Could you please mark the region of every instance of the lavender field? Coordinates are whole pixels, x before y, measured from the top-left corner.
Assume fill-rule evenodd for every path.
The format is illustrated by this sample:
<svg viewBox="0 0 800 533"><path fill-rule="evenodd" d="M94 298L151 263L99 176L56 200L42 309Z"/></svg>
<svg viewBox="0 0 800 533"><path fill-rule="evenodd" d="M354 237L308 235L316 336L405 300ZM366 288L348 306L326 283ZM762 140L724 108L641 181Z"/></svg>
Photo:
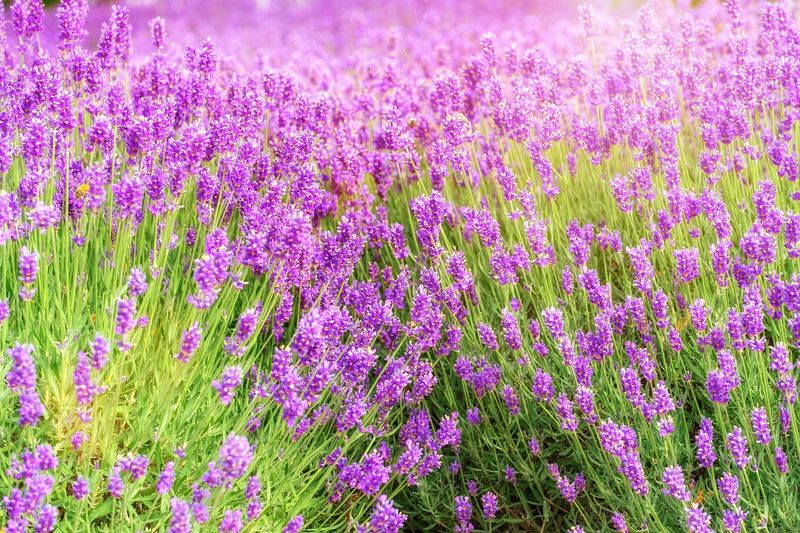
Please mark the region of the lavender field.
<svg viewBox="0 0 800 533"><path fill-rule="evenodd" d="M1 7L0 54L0 532L489 532L800 532L800 440L797 375L800 362L800 2L746 0L565 3L540 1L196 0L108 2L13 0Z"/></svg>

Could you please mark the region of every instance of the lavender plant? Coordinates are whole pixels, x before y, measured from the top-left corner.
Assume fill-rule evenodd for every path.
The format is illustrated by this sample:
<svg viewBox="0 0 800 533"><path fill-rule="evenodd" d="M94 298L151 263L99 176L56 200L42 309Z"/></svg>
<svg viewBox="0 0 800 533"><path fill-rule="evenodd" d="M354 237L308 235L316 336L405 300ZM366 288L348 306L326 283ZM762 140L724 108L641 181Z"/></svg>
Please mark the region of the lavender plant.
<svg viewBox="0 0 800 533"><path fill-rule="evenodd" d="M632 12L587 4L561 11L507 2L331 2L252 4L247 0L192 5L89 5L88 0L64 0L49 10L38 0L15 0L0 18L0 385L0 523L9 533L64 531L348 531L392 533L402 530L507 531L792 531L800 528L796 484L800 437L795 421L797 350L800 333L800 230L797 133L800 120L800 10L794 3L735 0L691 7L653 0Z"/></svg>

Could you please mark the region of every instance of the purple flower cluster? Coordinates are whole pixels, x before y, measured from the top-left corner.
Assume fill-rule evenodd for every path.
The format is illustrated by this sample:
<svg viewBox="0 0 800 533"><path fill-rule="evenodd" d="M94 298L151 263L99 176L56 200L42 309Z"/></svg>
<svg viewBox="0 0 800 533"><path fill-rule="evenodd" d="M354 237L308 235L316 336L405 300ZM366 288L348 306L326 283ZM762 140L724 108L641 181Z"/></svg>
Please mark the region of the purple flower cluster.
<svg viewBox="0 0 800 533"><path fill-rule="evenodd" d="M800 344L800 230L797 139L800 116L800 31L792 2L647 3L624 23L617 12L582 3L573 14L520 2L303 2L197 1L197 7L92 6L85 0L64 0L52 11L37 0L15 0L0 19L0 248L5 252L0 305L0 340L9 362L5 382L19 417L1 429L14 453L4 507L7 531L52 531L88 504L105 513L90 526L114 529L131 508L174 533L215 526L219 531L327 529L390 532L452 522L456 530L521 528L519 513L558 509L557 525L609 517L614 530L680 530L797 529L800 520L777 492L792 484L797 453L797 349ZM539 509L560 495L570 506ZM72 494L71 503L47 502L52 495ZM21 445L49 441L30 452Z"/></svg>

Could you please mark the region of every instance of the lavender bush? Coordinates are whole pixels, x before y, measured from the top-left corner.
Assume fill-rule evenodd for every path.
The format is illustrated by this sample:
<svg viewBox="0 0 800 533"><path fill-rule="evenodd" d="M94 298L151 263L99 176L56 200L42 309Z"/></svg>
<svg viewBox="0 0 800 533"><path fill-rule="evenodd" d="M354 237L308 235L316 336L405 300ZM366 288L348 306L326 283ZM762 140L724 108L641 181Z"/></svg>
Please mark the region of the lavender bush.
<svg viewBox="0 0 800 533"><path fill-rule="evenodd" d="M795 3L730 0L691 7L655 0L633 11L587 4L559 9L519 2L331 2L251 4L248 0L89 5L86 0L66 0L47 10L39 0L15 0L0 18L0 374L0 524L6 532L143 531L460 531L798 531L797 358L800 335L800 198L797 137L800 120L800 10Z"/></svg>

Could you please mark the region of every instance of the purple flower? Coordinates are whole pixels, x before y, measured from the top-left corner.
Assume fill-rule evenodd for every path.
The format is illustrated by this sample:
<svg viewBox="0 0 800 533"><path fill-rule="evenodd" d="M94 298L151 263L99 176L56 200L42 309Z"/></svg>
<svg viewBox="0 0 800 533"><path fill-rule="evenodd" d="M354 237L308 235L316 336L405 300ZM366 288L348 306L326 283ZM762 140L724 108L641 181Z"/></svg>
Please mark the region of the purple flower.
<svg viewBox="0 0 800 533"><path fill-rule="evenodd" d="M12 391L19 392L36 387L36 367L32 357L34 349L33 345L27 344L15 344L15 347L9 348L6 352L11 359L11 368L6 376L6 381L8 386Z"/></svg>
<svg viewBox="0 0 800 533"><path fill-rule="evenodd" d="M249 466L253 458L253 449L250 445L246 437L231 434L225 441L219 451L219 465L224 484L225 483L229 485L242 476Z"/></svg>
<svg viewBox="0 0 800 533"><path fill-rule="evenodd" d="M0 299L0 326L7 320L10 315L10 310L8 300L4 299Z"/></svg>
<svg viewBox="0 0 800 533"><path fill-rule="evenodd" d="M7 386L19 396L19 425L24 426L35 426L44 414L45 409L36 390L36 368L32 355L34 349L32 345L14 344L16 345L6 351L13 363L6 377Z"/></svg>
<svg viewBox="0 0 800 533"><path fill-rule="evenodd" d="M407 516L395 509L394 504L386 495L380 495L375 504L369 523L372 531L383 533L398 533L402 528L405 523Z"/></svg>
<svg viewBox="0 0 800 533"><path fill-rule="evenodd" d="M666 495L671 496L681 501L688 502L691 500L691 496L686 487L682 468L678 465L665 468L662 475L662 482L664 486L662 493Z"/></svg>
<svg viewBox="0 0 800 533"><path fill-rule="evenodd" d="M258 498L259 493L261 490L261 483L259 477L256 475L252 475L248 480L245 491L245 498L250 500Z"/></svg>
<svg viewBox="0 0 800 533"><path fill-rule="evenodd" d="M454 510L456 519L459 524L468 524L471 518L472 506L467 496L455 496L455 505Z"/></svg>
<svg viewBox="0 0 800 533"><path fill-rule="evenodd" d="M167 494L171 489L174 482L175 472L174 473L175 461L170 461L165 466L161 473L159 474L156 486L156 490L158 494Z"/></svg>
<svg viewBox="0 0 800 533"><path fill-rule="evenodd" d="M733 533L738 533L742 525L746 519L748 513L737 508L735 509L727 509L723 511L723 524L726 529L727 530Z"/></svg>
<svg viewBox="0 0 800 533"><path fill-rule="evenodd" d="M623 514L616 512L611 517L612 526L616 532L621 533L629 533L629 531L625 517Z"/></svg>
<svg viewBox="0 0 800 533"><path fill-rule="evenodd" d="M751 458L748 454L748 445L747 440L741 428L734 426L733 430L727 435L726 442L726 448L731 455L734 462L741 470L749 463Z"/></svg>
<svg viewBox="0 0 800 533"><path fill-rule="evenodd" d="M520 413L519 401L516 393L513 387L507 385L503 389L502 393L504 401L508 410L511 415L516 415Z"/></svg>
<svg viewBox="0 0 800 533"><path fill-rule="evenodd" d="M555 394L555 388L553 384L553 381L550 375L540 368L537 368L534 377L532 389L534 396L543 401L548 402L552 399Z"/></svg>
<svg viewBox="0 0 800 533"><path fill-rule="evenodd" d="M128 281L128 293L135 298L145 293L148 287L145 275L141 269L137 267L132 269Z"/></svg>
<svg viewBox="0 0 800 533"><path fill-rule="evenodd" d="M492 351L499 349L499 344L497 340L496 336L492 328L488 324L482 323L477 324L477 332L481 342L488 349Z"/></svg>
<svg viewBox="0 0 800 533"><path fill-rule="evenodd" d="M76 451L81 448L83 444L88 438L85 432L81 431L76 431L71 438L70 442L73 450Z"/></svg>
<svg viewBox="0 0 800 533"><path fill-rule="evenodd" d="M110 475L109 476L107 487L108 491L115 499L119 499L122 495L124 488L123 482L120 474L122 469L118 466L113 467Z"/></svg>
<svg viewBox="0 0 800 533"><path fill-rule="evenodd" d="M183 331L180 347L180 352L175 356L178 360L184 363L187 363L192 355L197 351L202 335L198 322L194 322L189 328Z"/></svg>
<svg viewBox="0 0 800 533"><path fill-rule="evenodd" d="M282 533L299 533L302 529L304 524L304 520L302 515L297 515L288 522L286 526L282 529Z"/></svg>
<svg viewBox="0 0 800 533"><path fill-rule="evenodd" d="M709 468L713 465L717 458L713 446L713 425L710 419L703 417L701 420L700 429L695 437L695 442L697 449L696 456L701 467L705 468Z"/></svg>
<svg viewBox="0 0 800 533"><path fill-rule="evenodd" d="M516 474L515 469L510 466L511 465L506 465L505 470L505 479L511 483L516 485Z"/></svg>
<svg viewBox="0 0 800 533"><path fill-rule="evenodd" d="M23 42L28 41L44 29L43 22L44 16L43 3L39 0L18 0L11 6L11 17L14 30Z"/></svg>
<svg viewBox="0 0 800 533"><path fill-rule="evenodd" d="M87 479L81 476L78 476L72 485L72 493L73 497L77 500L81 500L86 497L89 493L89 483Z"/></svg>
<svg viewBox="0 0 800 533"><path fill-rule="evenodd" d="M696 506L686 507L686 518L687 528L690 533L714 533L710 526L711 518L703 509L702 507Z"/></svg>
<svg viewBox="0 0 800 533"><path fill-rule="evenodd" d="M217 380L212 381L212 387L216 390L219 395L221 403L226 406L230 404L235 394L235 389L242 383L243 372L240 366L228 366L223 371L221 377Z"/></svg>
<svg viewBox="0 0 800 533"><path fill-rule="evenodd" d="M117 306L117 312L115 330L115 335L124 336L135 327L137 322L136 317L136 304L134 299L119 299Z"/></svg>
<svg viewBox="0 0 800 533"><path fill-rule="evenodd" d="M736 506L739 500L739 479L737 475L725 472L719 479L717 484L721 496L726 503L731 506Z"/></svg>
<svg viewBox="0 0 800 533"><path fill-rule="evenodd" d="M190 533L192 529L191 522L191 510L190 505L186 502L177 498L173 498L170 502L170 509L171 515L167 533Z"/></svg>
<svg viewBox="0 0 800 533"><path fill-rule="evenodd" d="M556 406L556 410L561 420L561 428L566 431L576 431L578 427L578 421L573 412L573 403L566 394L563 393L558 395Z"/></svg>
<svg viewBox="0 0 800 533"><path fill-rule="evenodd" d="M110 350L110 344L104 337L98 334L91 344L91 364L94 369L99 371L103 369L107 363Z"/></svg>
<svg viewBox="0 0 800 533"><path fill-rule="evenodd" d="M29 250L27 246L23 246L19 252L18 268L19 270L19 281L26 285L30 285L36 282L38 271L38 263L39 257L37 252Z"/></svg>
<svg viewBox="0 0 800 533"><path fill-rule="evenodd" d="M159 50L163 48L164 46L166 35L166 21L161 17L156 17L150 20L149 24L151 39L154 47Z"/></svg>
<svg viewBox="0 0 800 533"><path fill-rule="evenodd" d="M781 447L776 447L774 451L775 451L775 462L779 472L782 474L786 474L789 470L787 457L785 453Z"/></svg>
<svg viewBox="0 0 800 533"><path fill-rule="evenodd" d="M771 360L769 369L779 374L787 374L792 371L793 366L789 358L789 354L785 345L780 343L770 348L770 354Z"/></svg>
<svg viewBox="0 0 800 533"><path fill-rule="evenodd" d="M226 510L218 530L221 533L239 533L239 532L243 526L242 519L242 511L237 509L235 510Z"/></svg>
<svg viewBox="0 0 800 533"><path fill-rule="evenodd" d="M528 444L528 448L532 455L537 456L541 453L541 447L539 441L534 437L533 437L529 440Z"/></svg>
<svg viewBox="0 0 800 533"><path fill-rule="evenodd" d="M695 248L688 248L686 249L675 249L674 254L676 262L676 272L678 280L682 283L688 283L696 279L700 276L699 257L699 251Z"/></svg>
<svg viewBox="0 0 800 533"><path fill-rule="evenodd" d="M623 452L620 456L621 463L617 470L624 475L628 480L634 492L641 496L646 496L649 492L649 485L644 474L644 469L641 463L638 452L631 450Z"/></svg>
<svg viewBox="0 0 800 533"><path fill-rule="evenodd" d="M751 416L752 427L758 443L763 445L767 445L772 441L772 437L766 411L763 407L758 407L753 409Z"/></svg>
<svg viewBox="0 0 800 533"><path fill-rule="evenodd" d="M58 510L55 506L48 504L43 504L38 510L35 517L34 526L34 533L50 533L55 527L58 515Z"/></svg>
<svg viewBox="0 0 800 533"><path fill-rule="evenodd" d="M493 492L484 493L481 499L482 509L484 516L487 520L491 520L495 518L497 510L498 500L497 496Z"/></svg>

